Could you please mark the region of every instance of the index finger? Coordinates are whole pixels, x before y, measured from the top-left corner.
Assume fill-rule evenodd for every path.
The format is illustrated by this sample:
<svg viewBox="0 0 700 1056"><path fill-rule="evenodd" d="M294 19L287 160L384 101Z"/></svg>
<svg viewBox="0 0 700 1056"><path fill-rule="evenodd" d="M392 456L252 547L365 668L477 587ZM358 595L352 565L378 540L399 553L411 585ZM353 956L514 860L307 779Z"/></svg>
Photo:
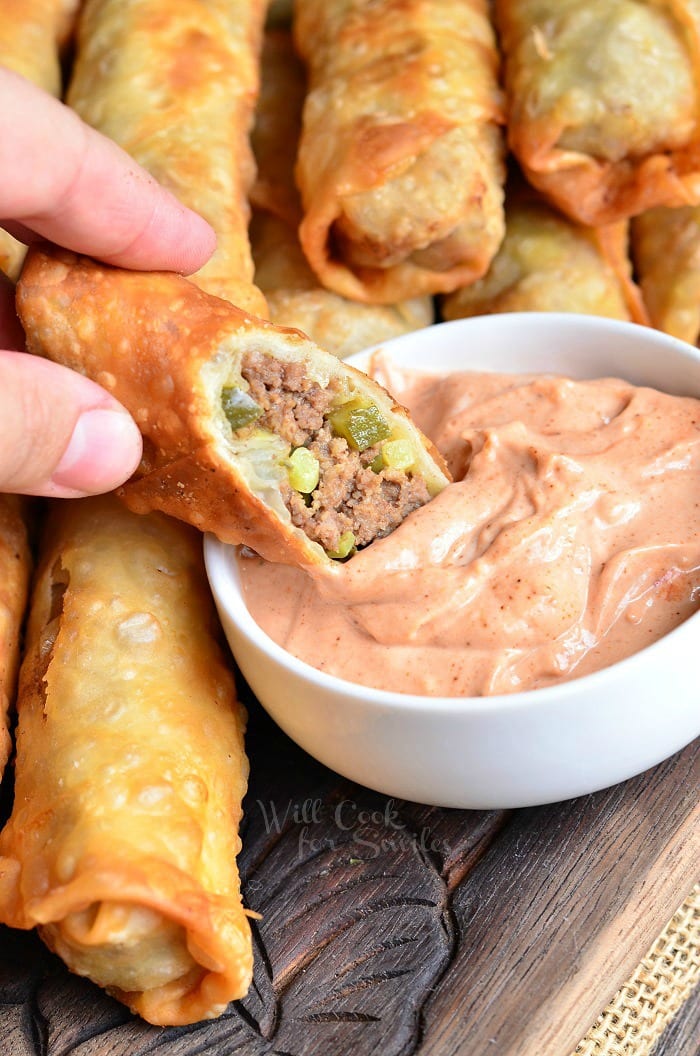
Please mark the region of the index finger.
<svg viewBox="0 0 700 1056"><path fill-rule="evenodd" d="M31 83L0 66L0 218L18 222L31 231L62 246L126 268L175 271L190 273L201 267L212 254L217 238L205 220L184 206L112 141L84 123L74 112Z"/></svg>

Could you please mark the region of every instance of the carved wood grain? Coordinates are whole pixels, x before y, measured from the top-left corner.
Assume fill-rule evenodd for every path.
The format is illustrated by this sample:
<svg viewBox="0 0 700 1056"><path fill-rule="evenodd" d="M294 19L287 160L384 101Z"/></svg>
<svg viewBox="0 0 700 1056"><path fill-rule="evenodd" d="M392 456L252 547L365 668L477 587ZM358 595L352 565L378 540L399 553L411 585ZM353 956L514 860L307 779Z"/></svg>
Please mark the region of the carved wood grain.
<svg viewBox="0 0 700 1056"><path fill-rule="evenodd" d="M70 975L34 935L0 929L0 1054L14 1056L343 1056L349 1052L398 1056L459 1053L465 1056L567 1056L683 896L697 858L697 790L700 777L700 748L696 744L649 773L606 792L537 810L475 812L439 809L388 799L340 779L295 748L253 703L248 743L252 767L240 862L246 903L264 915L256 927L256 972L250 995L218 1020L185 1028L161 1029L142 1023L88 981ZM688 1045L694 1025L690 1011L685 1036L679 1019L678 1049L659 1050L657 1056L698 1056Z"/></svg>

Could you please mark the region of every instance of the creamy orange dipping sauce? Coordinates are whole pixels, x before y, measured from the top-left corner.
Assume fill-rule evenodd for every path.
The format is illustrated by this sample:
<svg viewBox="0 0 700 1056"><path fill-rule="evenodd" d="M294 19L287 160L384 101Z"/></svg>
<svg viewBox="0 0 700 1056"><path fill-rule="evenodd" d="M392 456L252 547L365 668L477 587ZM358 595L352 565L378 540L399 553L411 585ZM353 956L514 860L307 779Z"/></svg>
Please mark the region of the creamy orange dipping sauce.
<svg viewBox="0 0 700 1056"><path fill-rule="evenodd" d="M614 379L591 381L466 373L439 379L390 368L378 376L444 454L456 481L427 505L411 514L398 529L327 574L315 576L248 556L239 559L245 599L253 617L273 639L310 665L357 683L400 692L445 696L507 693L546 686L593 672L640 650L684 621L700 607L700 400L670 396Z"/></svg>

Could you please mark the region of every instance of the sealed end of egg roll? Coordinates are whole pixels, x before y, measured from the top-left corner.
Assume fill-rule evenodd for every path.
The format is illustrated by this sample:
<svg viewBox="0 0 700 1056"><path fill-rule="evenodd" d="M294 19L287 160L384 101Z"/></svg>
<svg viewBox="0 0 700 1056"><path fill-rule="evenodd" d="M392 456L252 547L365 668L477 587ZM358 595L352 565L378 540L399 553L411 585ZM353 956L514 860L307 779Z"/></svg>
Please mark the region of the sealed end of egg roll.
<svg viewBox="0 0 700 1056"><path fill-rule="evenodd" d="M253 282L253 265L247 231L249 217L248 194L255 172L249 138L259 80L259 56L265 12L265 0L87 0L81 15L76 58L66 101L88 123L114 140L184 204L203 216L217 233L217 248L210 259L192 278L203 289L257 315L266 315L265 298Z"/></svg>
<svg viewBox="0 0 700 1056"><path fill-rule="evenodd" d="M310 79L296 168L305 212L299 233L307 260L325 287L351 299L386 304L424 294L450 291L483 275L503 236L502 102L497 79L498 57L486 0L382 0L368 4L320 0L295 0L294 41L307 66Z"/></svg>
<svg viewBox="0 0 700 1056"><path fill-rule="evenodd" d="M227 302L209 296L187 280L171 273L136 273L99 264L64 251L32 249L18 288L17 305L30 350L84 373L109 389L132 413L144 436L144 458L135 476L119 492L136 513L157 509L183 519L227 542L246 544L267 559L308 566L329 565L392 531L413 510L425 504L449 482L441 458L406 413L379 384L311 342L304 334L250 317Z"/></svg>
<svg viewBox="0 0 700 1056"><path fill-rule="evenodd" d="M530 182L567 214L591 227L612 223L657 205L681 205L700 201L700 84L700 12L694 0L669 0L650 3L627 0L495 0L496 19L504 58L509 143Z"/></svg>
<svg viewBox="0 0 700 1056"><path fill-rule="evenodd" d="M631 223L632 251L642 293L653 326L691 344L697 344L700 337L700 207L687 206L675 208L658 207L636 217Z"/></svg>
<svg viewBox="0 0 700 1056"><path fill-rule="evenodd" d="M506 236L486 275L475 283L446 296L442 299L442 313L447 320L478 315L506 312L535 311L577 312L645 323L649 321L639 290L633 280L628 251L627 223L623 221L596 229L578 224L552 208L534 192L521 185L510 185L506 197Z"/></svg>
<svg viewBox="0 0 700 1056"><path fill-rule="evenodd" d="M434 316L432 298L419 297L389 305L374 305L350 300L324 288L307 262L299 241L298 226L303 212L294 179L294 169L305 88L304 68L295 54L290 33L277 29L266 33L263 48L261 91L251 140L257 164L257 178L250 193L253 211L250 235L255 267L255 281L266 296L270 319L277 324L300 329L323 348L342 358L375 344L430 324Z"/></svg>
<svg viewBox="0 0 700 1056"><path fill-rule="evenodd" d="M11 753L11 741L9 731L9 712L14 696L20 653L20 639L27 601L30 574L32 565L26 529L24 500L16 496L0 495L0 779Z"/></svg>
<svg viewBox="0 0 700 1056"><path fill-rule="evenodd" d="M244 714L215 638L215 619L206 584L198 533L160 515L140 518L111 497L56 504L48 523L32 601L19 689L15 805L0 839L0 921L17 928L38 927L42 938L74 972L92 979L147 1020L157 1024L183 1024L219 1015L230 1001L244 996L252 976L252 938L240 895L236 856L240 848L238 829L248 770L243 744Z"/></svg>

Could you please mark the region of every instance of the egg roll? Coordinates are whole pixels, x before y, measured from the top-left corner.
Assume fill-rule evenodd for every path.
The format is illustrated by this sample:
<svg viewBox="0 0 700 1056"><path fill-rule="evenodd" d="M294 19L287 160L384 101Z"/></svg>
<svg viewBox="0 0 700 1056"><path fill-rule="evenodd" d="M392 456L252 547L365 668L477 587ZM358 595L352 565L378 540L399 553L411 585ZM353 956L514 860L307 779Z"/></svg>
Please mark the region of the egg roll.
<svg viewBox="0 0 700 1056"><path fill-rule="evenodd" d="M42 939L75 973L89 977L148 1021L163 1025L188 1023L220 1015L230 1001L245 995L252 975L252 948L249 924L241 902L236 856L240 848L238 829L248 770L243 744L245 713L236 698L234 683L215 638L216 626L196 532L159 514L138 518L112 497L56 503L48 523L33 594L19 688L15 802L11 816L0 836L0 921L15 928L38 928Z"/></svg>
<svg viewBox="0 0 700 1056"><path fill-rule="evenodd" d="M432 298L424 296L390 305L371 305L349 300L322 287L306 260L299 241L298 228L302 215L301 203L294 179L294 169L305 89L304 70L294 51L290 32L271 30L264 35L261 89L251 141L257 164L257 176L251 192L253 211L250 233L255 269L255 281L266 297L271 320L280 325L299 328L325 349L342 358L369 346L430 324L434 317Z"/></svg>
<svg viewBox="0 0 700 1056"><path fill-rule="evenodd" d="M700 5L694 0L495 0L496 21L504 58L509 143L528 180L568 215L585 224L597 226L628 218L656 205L684 205L700 201Z"/></svg>
<svg viewBox="0 0 700 1056"><path fill-rule="evenodd" d="M0 64L23 76L56 97L60 97L63 91L61 58L72 31L79 0L3 0L0 16ZM26 246L4 230L0 230L0 269L15 282L18 276L26 253Z"/></svg>
<svg viewBox="0 0 700 1056"><path fill-rule="evenodd" d="M700 207L685 206L676 208L658 207L642 214L634 219L631 224L633 257L644 300L653 326L691 344L697 344L700 337Z"/></svg>
<svg viewBox="0 0 700 1056"><path fill-rule="evenodd" d="M544 200L517 186L506 195L506 236L487 274L475 283L445 296L442 301L442 315L449 320L464 317L505 312L536 311L576 312L647 323L648 319L639 290L632 278L628 249L627 221L595 229L578 224L552 208Z"/></svg>
<svg viewBox="0 0 700 1056"><path fill-rule="evenodd" d="M266 559L307 566L330 565L393 530L412 510L427 503L448 481L441 457L389 394L369 377L321 349L300 332L255 319L172 273L137 273L101 265L66 251L31 249L18 287L17 310L26 332L28 349L87 375L105 387L132 413L144 436L144 458L135 476L119 492L135 513L159 508L231 543L246 544Z"/></svg>
<svg viewBox="0 0 700 1056"><path fill-rule="evenodd" d="M9 713L14 700L15 687L20 655L20 639L27 601L32 562L27 535L25 502L20 497L0 494L0 779L10 756L12 746L9 731Z"/></svg>
<svg viewBox="0 0 700 1056"><path fill-rule="evenodd" d="M295 0L294 40L310 74L297 162L297 178L305 211L299 233L306 257L323 284L336 293L356 300L387 304L425 294L450 291L483 275L503 236L503 108L498 79L498 56L486 0L375 0L371 5L354 0Z"/></svg>
<svg viewBox="0 0 700 1056"><path fill-rule="evenodd" d="M249 135L259 83L259 55L266 4L262 0L87 0L79 22L76 58L66 100L86 122L114 140L184 204L203 216L217 233L217 247L212 257L192 278L203 289L255 314L266 315L265 299L253 282L253 265L247 229L249 220L248 192L255 174Z"/></svg>

